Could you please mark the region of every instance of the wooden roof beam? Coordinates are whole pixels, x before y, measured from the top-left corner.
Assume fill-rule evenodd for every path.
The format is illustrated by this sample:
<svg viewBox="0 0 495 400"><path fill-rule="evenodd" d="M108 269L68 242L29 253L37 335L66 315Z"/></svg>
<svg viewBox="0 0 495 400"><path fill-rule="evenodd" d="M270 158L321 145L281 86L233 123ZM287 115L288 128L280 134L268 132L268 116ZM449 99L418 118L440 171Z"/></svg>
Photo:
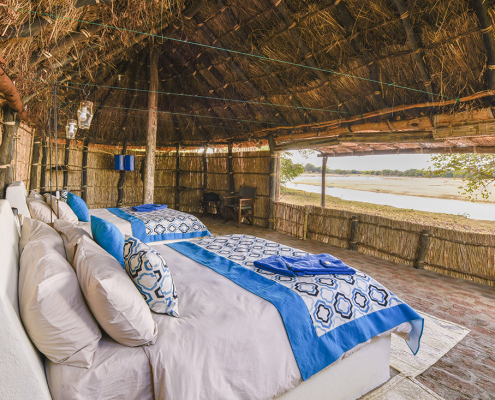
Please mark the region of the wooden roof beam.
<svg viewBox="0 0 495 400"><path fill-rule="evenodd" d="M231 55L222 43L222 42L217 39L214 33L210 30L206 24L206 22L196 15L194 18L199 27L208 38L210 43L215 43L215 46L224 49L217 51L224 57L231 60L230 63L232 70L258 99L259 100L265 98L266 102L270 102L268 98L259 91L245 75L240 66L233 60ZM277 110L278 118L283 124L290 125L278 108L274 105L274 109ZM270 110L268 110L268 114L272 116L273 120L277 119L276 115Z"/></svg>
<svg viewBox="0 0 495 400"><path fill-rule="evenodd" d="M389 107L383 96L381 85L376 81L380 81L380 76L376 61L370 54L363 43L360 36L356 21L349 11L345 3L342 1L336 4L336 9L340 17L337 21L342 25L348 36L352 36L354 38L351 42L356 51L360 53L368 64L368 68L371 79L376 82L370 82L374 92L374 97L378 104L380 109L387 108Z"/></svg>
<svg viewBox="0 0 495 400"><path fill-rule="evenodd" d="M319 68L313 58L314 56L303 37L301 36L296 22L287 9L284 0L270 0L284 20L286 25L289 27L289 31L292 37L305 55L304 63L312 68ZM321 71L317 69L312 69L313 72L319 80L328 85L333 95L337 107L341 107L344 112L350 112L340 99L338 94L331 84L327 76Z"/></svg>
<svg viewBox="0 0 495 400"><path fill-rule="evenodd" d="M292 103L296 107L296 111L300 114L301 118L309 122L315 122L316 120L311 114L303 110L303 106L299 101L281 80L277 74L267 63L263 63L262 66L266 74L272 77L283 92L287 93L287 96ZM222 9L225 9L225 15L231 25L234 29L234 33L244 42L250 47L253 54L259 56L263 56L260 51L245 32L241 25L236 23L236 20L234 15L230 8L225 5L222 0L217 0L217 6Z"/></svg>
<svg viewBox="0 0 495 400"><path fill-rule="evenodd" d="M174 49L171 53L177 56L182 64L182 68L184 68L187 70L193 71L192 74L198 81L202 85L207 88L211 86L204 77L200 73L196 73L190 64L184 57L181 52ZM229 117L235 119L241 119L227 103L223 108L229 113ZM222 97L218 93L218 89L211 89L211 93L213 95L219 98ZM212 72L213 71L217 73L221 76L215 68L212 68ZM245 123L240 123L243 124Z"/></svg>
<svg viewBox="0 0 495 400"><path fill-rule="evenodd" d="M476 13L480 25L487 57L486 74L487 81L486 84L488 90L495 88L495 42L492 21L488 13L488 3L484 0L476 0Z"/></svg>
<svg viewBox="0 0 495 400"><path fill-rule="evenodd" d="M399 13L411 48L413 57L420 72L426 91L429 92L428 97L430 101L434 101L432 84L432 80L425 63L424 58L425 55L424 50L419 44L413 29L412 22L410 16L410 11L408 10L404 0L393 0Z"/></svg>

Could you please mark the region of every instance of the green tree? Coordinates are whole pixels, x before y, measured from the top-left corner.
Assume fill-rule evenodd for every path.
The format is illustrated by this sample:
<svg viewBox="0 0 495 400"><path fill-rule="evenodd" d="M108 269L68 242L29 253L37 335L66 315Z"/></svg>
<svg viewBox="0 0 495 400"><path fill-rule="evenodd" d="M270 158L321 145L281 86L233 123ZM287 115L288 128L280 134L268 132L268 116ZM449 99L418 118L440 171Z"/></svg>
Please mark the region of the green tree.
<svg viewBox="0 0 495 400"><path fill-rule="evenodd" d="M464 184L459 187L459 193L474 201L480 194L483 199L488 199L491 193L491 186L495 181L495 154L441 154L432 156L429 162L431 164L423 173L431 177L438 176L448 177L451 176L462 178Z"/></svg>
<svg viewBox="0 0 495 400"><path fill-rule="evenodd" d="M294 179L298 176L304 173L304 166L298 163L294 163L291 158L292 154L288 152L284 152L281 156L281 160L280 181L281 185L284 186L289 182Z"/></svg>

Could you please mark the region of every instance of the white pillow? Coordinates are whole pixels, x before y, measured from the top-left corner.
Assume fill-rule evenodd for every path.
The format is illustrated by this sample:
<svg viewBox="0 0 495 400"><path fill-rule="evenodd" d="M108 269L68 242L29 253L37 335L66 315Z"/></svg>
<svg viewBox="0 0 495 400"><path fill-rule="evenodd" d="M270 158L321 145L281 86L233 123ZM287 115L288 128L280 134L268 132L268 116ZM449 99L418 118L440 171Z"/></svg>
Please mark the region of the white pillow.
<svg viewBox="0 0 495 400"><path fill-rule="evenodd" d="M44 194L47 203L52 207L53 211L60 219L68 221L74 224L78 224L78 217L71 208L65 201L61 200L57 200L57 198L49 193Z"/></svg>
<svg viewBox="0 0 495 400"><path fill-rule="evenodd" d="M28 206L32 218L41 221L45 223L52 223L57 217L53 212L49 205L44 201L35 199L27 202Z"/></svg>
<svg viewBox="0 0 495 400"><path fill-rule="evenodd" d="M81 293L76 275L73 269L64 257L48 245L40 241L28 243L23 252L20 261L19 284L19 303L21 316L26 330L36 347L51 361L79 367L89 368L101 337L101 333L85 302Z"/></svg>
<svg viewBox="0 0 495 400"><path fill-rule="evenodd" d="M27 199L43 200L43 201L45 200L43 196L34 190L31 190Z"/></svg>
<svg viewBox="0 0 495 400"><path fill-rule="evenodd" d="M55 250L65 258L66 256L66 252L64 248L64 244L61 236L52 228L45 223L31 218L25 218L23 223L19 245L20 254L28 243L37 241L41 241Z"/></svg>
<svg viewBox="0 0 495 400"><path fill-rule="evenodd" d="M73 263L75 266L80 286L87 302L95 318L108 335L121 344L129 346L136 346L153 344L156 340L157 334L157 326L146 303L118 261L104 250L95 242L84 235L77 247Z"/></svg>
<svg viewBox="0 0 495 400"><path fill-rule="evenodd" d="M91 237L84 229L77 226L70 222L61 219L57 219L54 223L54 228L60 235L63 241L68 262L72 265L76 247L78 243L79 243L83 236Z"/></svg>
<svg viewBox="0 0 495 400"><path fill-rule="evenodd" d="M136 238L125 235L124 262L126 271L145 300L151 310L157 313L169 314L175 317L179 317L178 302L178 297L171 273L166 263L161 254Z"/></svg>

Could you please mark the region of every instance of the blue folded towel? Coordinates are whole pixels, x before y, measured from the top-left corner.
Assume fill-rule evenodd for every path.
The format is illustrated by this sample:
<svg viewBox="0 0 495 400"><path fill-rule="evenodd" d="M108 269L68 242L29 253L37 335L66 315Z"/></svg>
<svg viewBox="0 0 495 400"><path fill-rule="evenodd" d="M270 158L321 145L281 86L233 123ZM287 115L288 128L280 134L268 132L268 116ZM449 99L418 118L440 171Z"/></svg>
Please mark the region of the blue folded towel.
<svg viewBox="0 0 495 400"><path fill-rule="evenodd" d="M318 255L310 255L299 257L280 256L276 255L255 261L254 265L259 268L279 274L291 276L316 275L319 274L346 274L351 275L356 273L356 271L345 264L340 260L329 254L320 254Z"/></svg>
<svg viewBox="0 0 495 400"><path fill-rule="evenodd" d="M167 208L167 205L153 204L143 204L145 205L141 205L133 207L132 208L133 210L137 212L149 212Z"/></svg>

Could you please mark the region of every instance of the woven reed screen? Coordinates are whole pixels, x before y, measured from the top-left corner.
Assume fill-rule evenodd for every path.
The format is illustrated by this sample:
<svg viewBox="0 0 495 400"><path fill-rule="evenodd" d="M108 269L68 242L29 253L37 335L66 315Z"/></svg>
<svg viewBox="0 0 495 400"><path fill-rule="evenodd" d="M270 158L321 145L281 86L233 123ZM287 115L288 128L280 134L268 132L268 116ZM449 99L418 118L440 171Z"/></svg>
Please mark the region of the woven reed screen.
<svg viewBox="0 0 495 400"><path fill-rule="evenodd" d="M358 228L354 239L357 243L359 252L406 265L413 265L416 261L419 238L424 228L430 233L425 259L425 269L489 285L495 286L495 235L459 231L422 225L375 216L312 206L299 206L278 202L275 205L275 230L302 239L306 233L307 238L346 248L349 244L351 229L351 219L354 214L358 217ZM305 214L307 214L307 228L305 229Z"/></svg>

